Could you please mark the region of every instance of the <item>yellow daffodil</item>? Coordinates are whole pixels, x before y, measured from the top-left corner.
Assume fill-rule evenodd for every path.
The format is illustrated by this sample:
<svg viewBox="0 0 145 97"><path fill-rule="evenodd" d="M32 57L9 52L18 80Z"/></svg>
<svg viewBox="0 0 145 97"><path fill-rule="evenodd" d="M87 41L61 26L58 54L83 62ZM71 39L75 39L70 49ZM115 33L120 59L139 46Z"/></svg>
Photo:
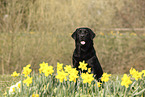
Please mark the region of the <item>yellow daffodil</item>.
<svg viewBox="0 0 145 97"><path fill-rule="evenodd" d="M111 74L103 73L102 78L101 76L101 81L108 82L109 80L109 76L110 78Z"/></svg>
<svg viewBox="0 0 145 97"><path fill-rule="evenodd" d="M132 77L136 79L134 80L142 79L142 72L138 72L137 70L136 75L135 73Z"/></svg>
<svg viewBox="0 0 145 97"><path fill-rule="evenodd" d="M39 72L41 75L42 71L44 73L45 68L48 67L48 63L42 62L44 63L38 64L40 65Z"/></svg>
<svg viewBox="0 0 145 97"><path fill-rule="evenodd" d="M91 68L88 68L88 73L91 73Z"/></svg>
<svg viewBox="0 0 145 97"><path fill-rule="evenodd" d="M69 81L73 81L76 82L76 80L79 76L78 75L78 70L77 72L76 68L71 68L70 70L70 67L67 67L67 71L69 74Z"/></svg>
<svg viewBox="0 0 145 97"><path fill-rule="evenodd" d="M60 64L58 61L57 64L57 71L59 71L63 69L63 64Z"/></svg>
<svg viewBox="0 0 145 97"><path fill-rule="evenodd" d="M122 36L124 34L121 33L118 35Z"/></svg>
<svg viewBox="0 0 145 97"><path fill-rule="evenodd" d="M43 70L45 71L43 71L46 77L51 74L52 76L53 71L54 73L53 66L48 66Z"/></svg>
<svg viewBox="0 0 145 97"><path fill-rule="evenodd" d="M117 30L117 34L120 34L119 30L118 32Z"/></svg>
<svg viewBox="0 0 145 97"><path fill-rule="evenodd" d="M29 87L29 86L32 82L32 77L27 76L27 80L26 78L23 82L24 84L25 82L28 87Z"/></svg>
<svg viewBox="0 0 145 97"><path fill-rule="evenodd" d="M30 31L32 32L28 32L31 34L35 34L37 32Z"/></svg>
<svg viewBox="0 0 145 97"><path fill-rule="evenodd" d="M32 97L39 97L39 94L32 94Z"/></svg>
<svg viewBox="0 0 145 97"><path fill-rule="evenodd" d="M25 67L30 68L32 66L29 64Z"/></svg>
<svg viewBox="0 0 145 97"><path fill-rule="evenodd" d="M109 32L112 34L110 35L116 35L113 31Z"/></svg>
<svg viewBox="0 0 145 97"><path fill-rule="evenodd" d="M97 86L100 87L102 83L101 82L97 82Z"/></svg>
<svg viewBox="0 0 145 97"><path fill-rule="evenodd" d="M76 76L79 72L79 71L75 69L77 68L71 68L73 69L69 69L71 70L67 73L72 74L76 74Z"/></svg>
<svg viewBox="0 0 145 97"><path fill-rule="evenodd" d="M80 64L78 68L80 68L83 72L83 70L87 70L87 65L89 64L85 63L85 61L81 62L78 63Z"/></svg>
<svg viewBox="0 0 145 97"><path fill-rule="evenodd" d="M80 77L76 74L75 73L71 73L69 76L69 81L73 81L76 82L76 78Z"/></svg>
<svg viewBox="0 0 145 97"><path fill-rule="evenodd" d="M65 72L70 73L72 69L71 65L67 65L64 67L65 71Z"/></svg>
<svg viewBox="0 0 145 97"><path fill-rule="evenodd" d="M62 70L57 72L59 74L55 76L57 77L55 78L59 79L60 82L63 82L63 80L67 81L67 77L68 73L66 73Z"/></svg>
<svg viewBox="0 0 145 97"><path fill-rule="evenodd" d="M29 74L30 74L32 70L30 68L31 65L29 64L25 67L23 67L23 70L22 75L23 73L26 78Z"/></svg>
<svg viewBox="0 0 145 97"><path fill-rule="evenodd" d="M133 68L132 68L129 70L131 75L134 75L137 71Z"/></svg>
<svg viewBox="0 0 145 97"><path fill-rule="evenodd" d="M131 74L134 79L135 77L135 80L142 79L142 72L139 72L133 68L130 69L130 74Z"/></svg>
<svg viewBox="0 0 145 97"><path fill-rule="evenodd" d="M49 64L44 62L40 64L39 73L41 73L39 74L44 73L46 77L50 75L51 74L52 76L53 71L54 73L53 66L49 66L47 65Z"/></svg>
<svg viewBox="0 0 145 97"><path fill-rule="evenodd" d="M131 78L126 75L128 74L124 74L122 79L120 80L122 80L121 85L126 87L127 89L129 86L132 82L130 79Z"/></svg>
<svg viewBox="0 0 145 97"><path fill-rule="evenodd" d="M136 36L138 34L134 33L129 34L132 36Z"/></svg>
<svg viewBox="0 0 145 97"><path fill-rule="evenodd" d="M91 84L91 83L94 79L93 74L86 73L82 73L81 76L83 80L83 83L87 83Z"/></svg>
<svg viewBox="0 0 145 97"><path fill-rule="evenodd" d="M11 76L16 77L20 75L20 73L17 73L15 70L12 75L11 73Z"/></svg>
<svg viewBox="0 0 145 97"><path fill-rule="evenodd" d="M102 32L98 33L102 36L104 36L104 33Z"/></svg>

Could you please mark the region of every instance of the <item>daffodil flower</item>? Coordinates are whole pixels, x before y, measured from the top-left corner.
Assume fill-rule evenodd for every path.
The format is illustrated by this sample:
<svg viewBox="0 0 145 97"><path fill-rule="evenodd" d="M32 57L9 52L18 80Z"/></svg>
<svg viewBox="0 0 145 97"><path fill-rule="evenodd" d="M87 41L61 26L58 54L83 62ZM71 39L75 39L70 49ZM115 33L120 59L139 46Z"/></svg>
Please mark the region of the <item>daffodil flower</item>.
<svg viewBox="0 0 145 97"><path fill-rule="evenodd" d="M139 72L133 68L130 69L130 74L131 74L134 79L135 77L135 80L142 79L142 72Z"/></svg>
<svg viewBox="0 0 145 97"><path fill-rule="evenodd" d="M79 62L80 66L77 68L80 68L83 72L83 70L87 70L87 65L89 64L85 63L85 61L82 62Z"/></svg>
<svg viewBox="0 0 145 97"><path fill-rule="evenodd" d="M59 79L60 82L63 82L63 80L67 81L67 77L68 73L65 73L63 70L61 71L56 72L59 74L55 76L57 77L55 78Z"/></svg>
<svg viewBox="0 0 145 97"><path fill-rule="evenodd" d="M24 80L23 83L27 83L25 84L29 87L30 84L32 84L32 77L27 76L27 79Z"/></svg>
<svg viewBox="0 0 145 97"><path fill-rule="evenodd" d="M101 82L97 82L97 86L100 87L102 83Z"/></svg>
<svg viewBox="0 0 145 97"><path fill-rule="evenodd" d="M130 79L131 78L126 75L128 74L124 74L122 79L120 80L122 80L121 85L126 87L127 89L129 86L132 82Z"/></svg>
<svg viewBox="0 0 145 97"><path fill-rule="evenodd" d="M88 68L88 73L91 73L91 68Z"/></svg>
<svg viewBox="0 0 145 97"><path fill-rule="evenodd" d="M43 71L43 74L46 68L47 66L48 68L48 63L42 62L44 63L39 64L40 66L39 71L40 75Z"/></svg>
<svg viewBox="0 0 145 97"><path fill-rule="evenodd" d="M63 69L63 64L60 64L58 61L57 64L57 71L59 71Z"/></svg>
<svg viewBox="0 0 145 97"><path fill-rule="evenodd" d="M32 70L30 68L31 65L29 64L25 67L23 67L23 70L22 75L23 73L26 78L29 74L30 74Z"/></svg>
<svg viewBox="0 0 145 97"><path fill-rule="evenodd" d="M101 81L108 82L109 80L109 76L110 78L111 74L103 73L102 78L101 76Z"/></svg>
<svg viewBox="0 0 145 97"><path fill-rule="evenodd" d="M39 94L32 94L32 96L30 97L39 97Z"/></svg>
<svg viewBox="0 0 145 97"><path fill-rule="evenodd" d="M73 68L69 65L67 65L64 67L65 71L66 72L70 73L72 69Z"/></svg>
<svg viewBox="0 0 145 97"><path fill-rule="evenodd" d="M69 75L69 81L73 81L76 82L76 80L79 76L77 74L73 73Z"/></svg>
<svg viewBox="0 0 145 97"><path fill-rule="evenodd" d="M83 83L87 83L91 84L91 83L94 79L93 74L86 73L82 73L81 76L83 80Z"/></svg>
<svg viewBox="0 0 145 97"><path fill-rule="evenodd" d="M17 73L15 70L12 75L11 73L11 76L16 77L20 75L20 73Z"/></svg>
<svg viewBox="0 0 145 97"><path fill-rule="evenodd" d="M51 73L51 76L54 71L52 66L47 66L43 71L46 77L50 75Z"/></svg>

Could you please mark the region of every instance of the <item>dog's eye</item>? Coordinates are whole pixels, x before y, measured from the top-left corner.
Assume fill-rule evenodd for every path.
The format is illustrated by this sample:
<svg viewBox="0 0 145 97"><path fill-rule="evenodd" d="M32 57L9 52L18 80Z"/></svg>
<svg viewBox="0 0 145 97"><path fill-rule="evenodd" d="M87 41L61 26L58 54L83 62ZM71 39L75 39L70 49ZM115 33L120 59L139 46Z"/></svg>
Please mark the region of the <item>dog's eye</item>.
<svg viewBox="0 0 145 97"><path fill-rule="evenodd" d="M88 33L88 31L85 31L86 36Z"/></svg>
<svg viewBox="0 0 145 97"><path fill-rule="evenodd" d="M79 29L78 34L81 34L83 32L80 30Z"/></svg>

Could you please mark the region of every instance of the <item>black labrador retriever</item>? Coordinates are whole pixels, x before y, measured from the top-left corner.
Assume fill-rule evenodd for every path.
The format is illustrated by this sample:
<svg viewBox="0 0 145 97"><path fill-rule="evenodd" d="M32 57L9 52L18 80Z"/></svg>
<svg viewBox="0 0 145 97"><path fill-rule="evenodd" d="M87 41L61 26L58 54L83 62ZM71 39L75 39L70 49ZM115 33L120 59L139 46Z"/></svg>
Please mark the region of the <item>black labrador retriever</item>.
<svg viewBox="0 0 145 97"><path fill-rule="evenodd" d="M87 68L91 68L91 72L94 74L95 78L99 80L100 77L102 76L103 72L102 68L96 55L96 52L93 46L93 38L95 37L95 33L89 28L78 28L72 35L72 37L75 41L75 45L76 47L73 54L73 67L80 71L82 71L77 67L79 66L79 62L86 61L84 62L88 63Z"/></svg>

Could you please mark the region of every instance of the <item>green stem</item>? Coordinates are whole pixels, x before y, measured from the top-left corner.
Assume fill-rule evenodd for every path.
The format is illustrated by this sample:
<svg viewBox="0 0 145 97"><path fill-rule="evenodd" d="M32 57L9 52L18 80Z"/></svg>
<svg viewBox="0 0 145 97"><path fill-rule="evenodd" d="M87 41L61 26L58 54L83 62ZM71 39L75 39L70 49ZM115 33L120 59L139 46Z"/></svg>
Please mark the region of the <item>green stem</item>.
<svg viewBox="0 0 145 97"><path fill-rule="evenodd" d="M103 97L107 96L106 95L106 86L104 86ZM105 82L105 84L106 84L106 83Z"/></svg>
<svg viewBox="0 0 145 97"><path fill-rule="evenodd" d="M21 75L21 84L20 89L21 95L20 93L21 97L23 96L23 77Z"/></svg>
<svg viewBox="0 0 145 97"><path fill-rule="evenodd" d="M86 83L86 94L88 94L88 83Z"/></svg>
<svg viewBox="0 0 145 97"><path fill-rule="evenodd" d="M124 97L126 97L127 88L125 86L125 90Z"/></svg>

